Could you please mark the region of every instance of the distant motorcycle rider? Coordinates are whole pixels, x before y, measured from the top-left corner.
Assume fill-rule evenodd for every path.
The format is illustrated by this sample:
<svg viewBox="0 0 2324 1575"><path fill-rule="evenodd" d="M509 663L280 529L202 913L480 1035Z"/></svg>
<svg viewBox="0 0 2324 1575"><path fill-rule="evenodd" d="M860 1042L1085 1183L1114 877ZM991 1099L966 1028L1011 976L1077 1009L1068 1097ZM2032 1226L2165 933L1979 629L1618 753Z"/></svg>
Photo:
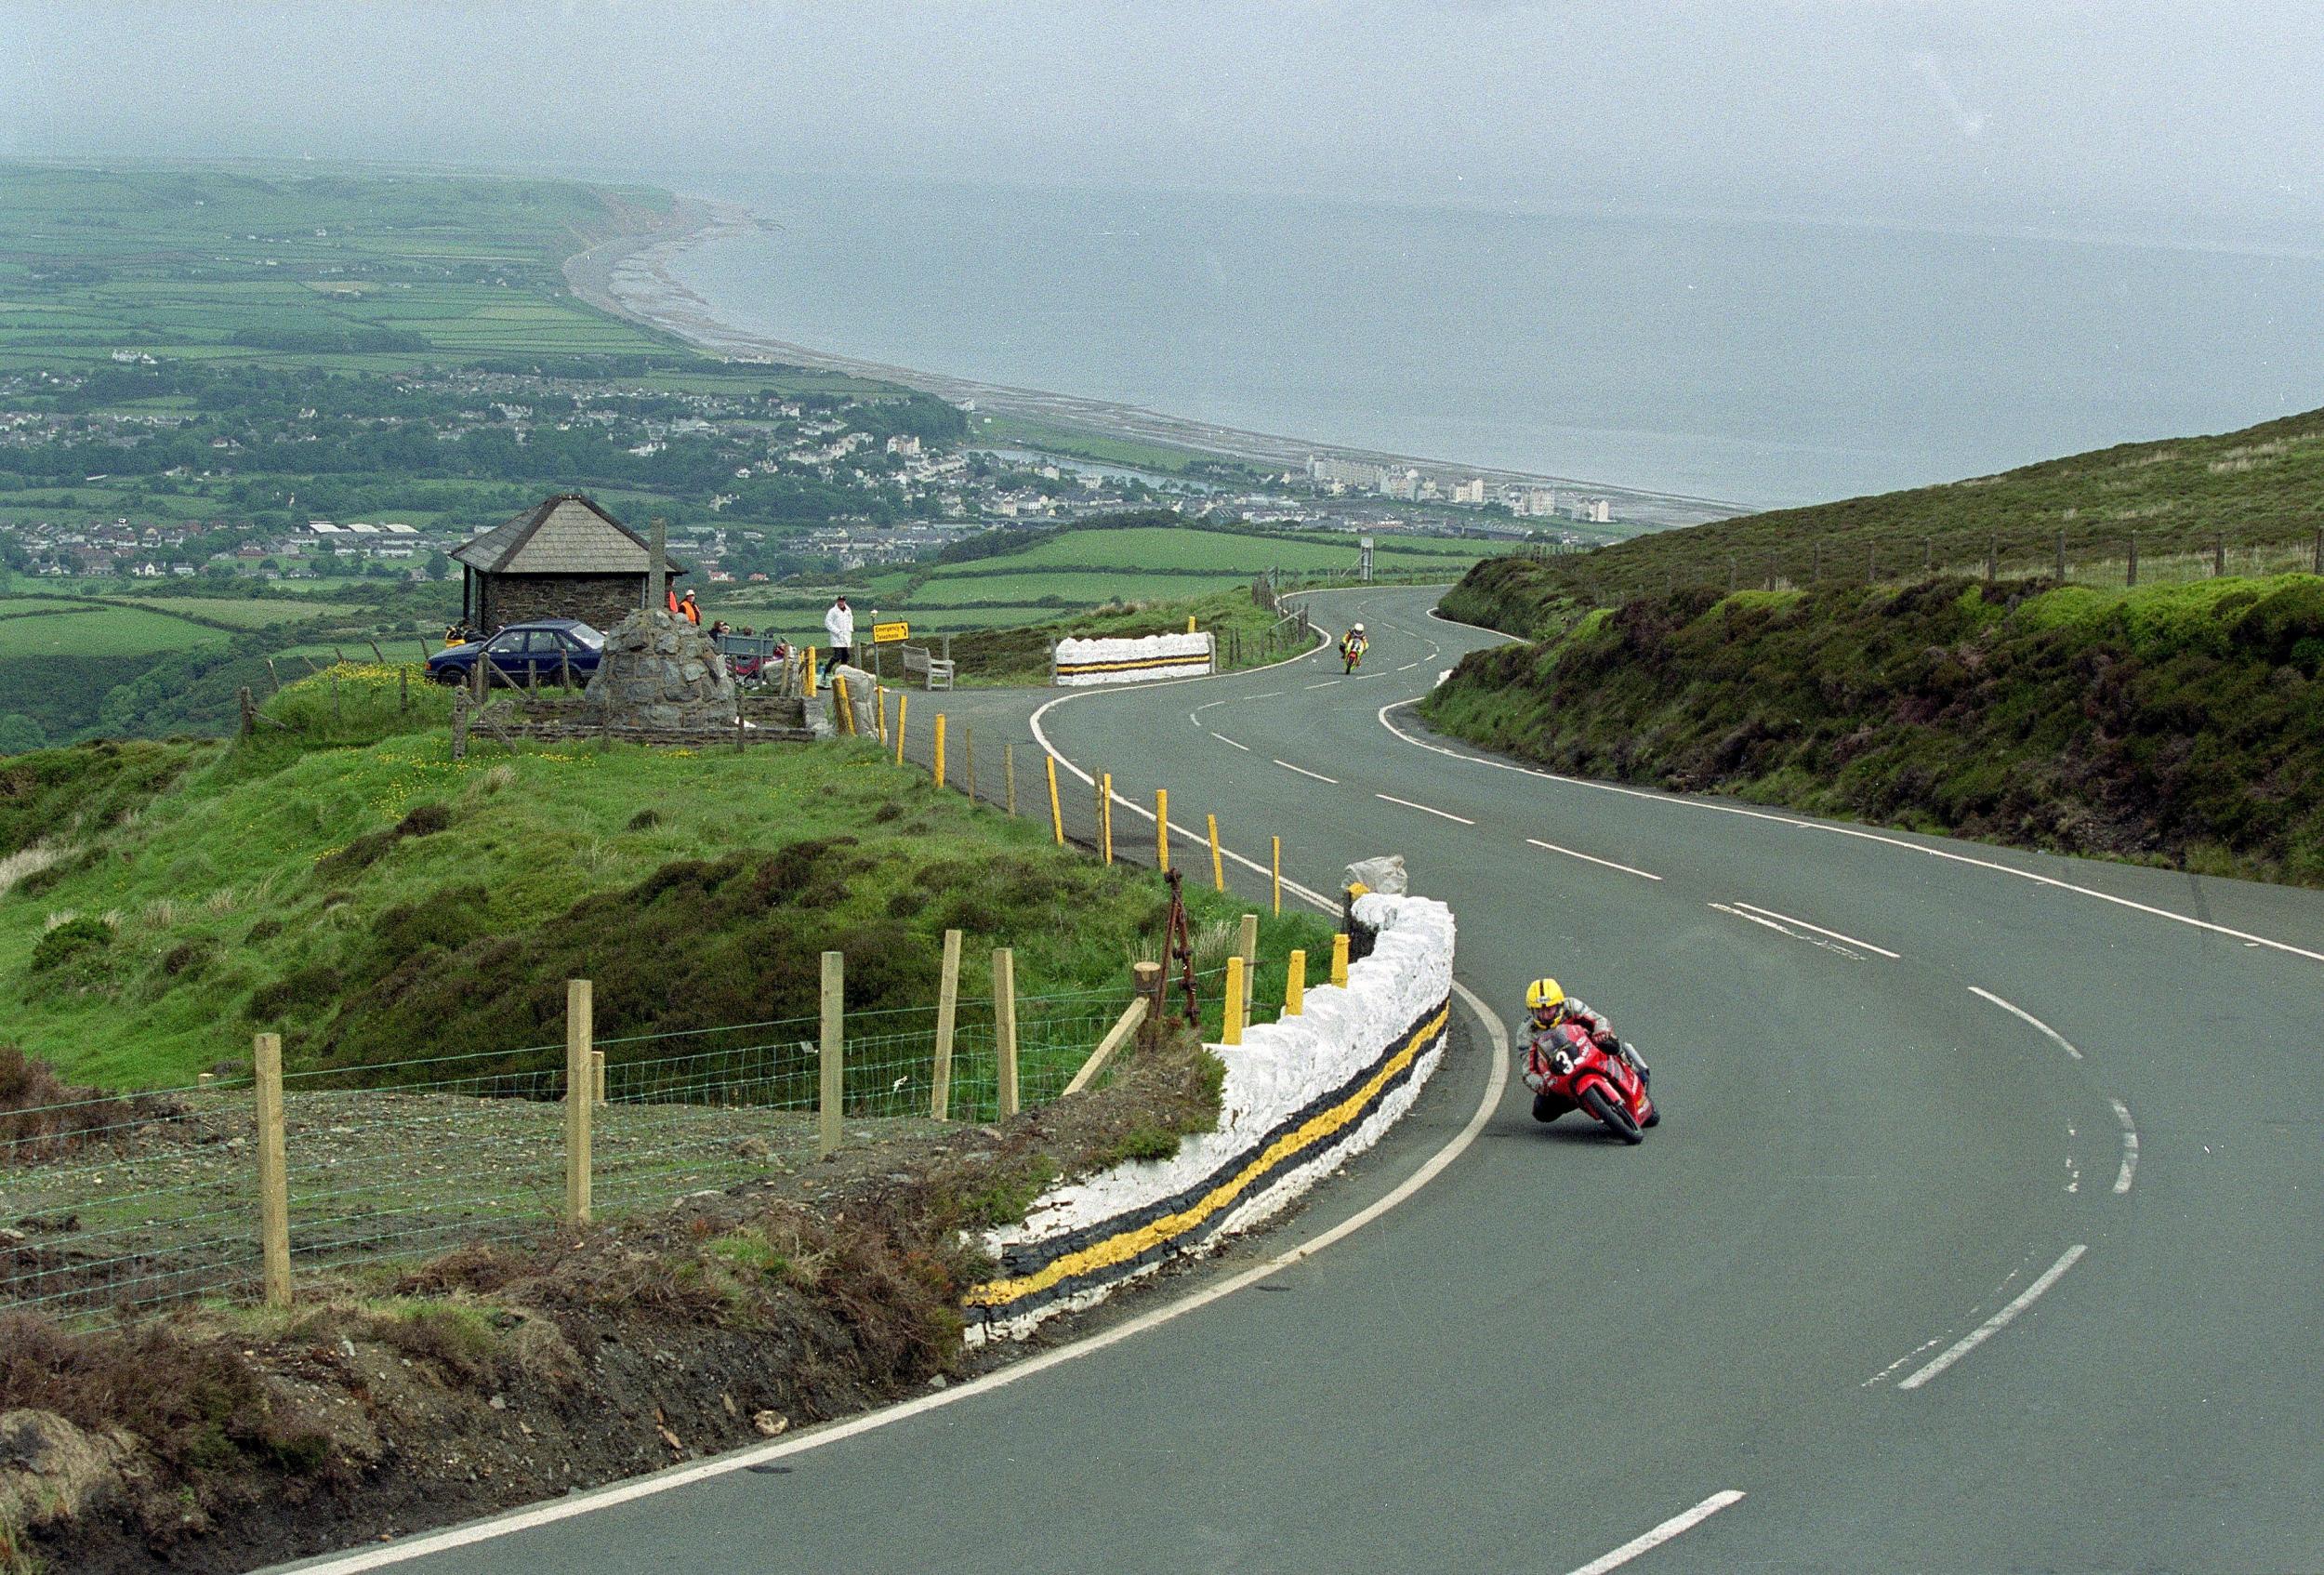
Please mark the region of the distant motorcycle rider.
<svg viewBox="0 0 2324 1575"><path fill-rule="evenodd" d="M1361 621L1353 623L1340 643L1339 649L1349 672L1359 662L1368 647L1368 637Z"/></svg>
<svg viewBox="0 0 2324 1575"><path fill-rule="evenodd" d="M1554 978L1538 978L1526 988L1526 1004L1534 1039L1561 1026L1571 1025L1583 1028L1600 1049L1625 1061L1650 1091L1652 1073L1634 1049L1618 1039L1610 1019L1577 998L1569 997ZM1544 1092L1548 1078L1536 1057L1528 1052L1524 1080L1537 1094Z"/></svg>

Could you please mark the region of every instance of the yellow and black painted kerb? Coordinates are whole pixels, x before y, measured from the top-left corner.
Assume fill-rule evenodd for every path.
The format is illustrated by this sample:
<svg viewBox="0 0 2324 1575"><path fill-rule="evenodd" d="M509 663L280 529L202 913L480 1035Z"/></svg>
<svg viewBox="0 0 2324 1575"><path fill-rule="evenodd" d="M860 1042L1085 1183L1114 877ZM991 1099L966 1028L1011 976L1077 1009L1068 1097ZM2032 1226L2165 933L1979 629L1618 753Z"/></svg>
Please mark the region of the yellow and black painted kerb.
<svg viewBox="0 0 2324 1575"><path fill-rule="evenodd" d="M1185 1251L1216 1232L1243 1199L1259 1195L1280 1175L1326 1155L1357 1131L1389 1093L1410 1079L1415 1064L1446 1032L1449 996L1390 1041L1379 1060L1285 1118L1247 1152L1177 1194L1079 1230L1003 1249L1003 1277L976 1286L963 1300L992 1321L1005 1321L1122 1279L1156 1260Z"/></svg>
<svg viewBox="0 0 2324 1575"><path fill-rule="evenodd" d="M1208 667L1213 659L1208 651L1144 657L1057 663L1056 671L1060 677L1074 676L1089 673L1140 670L1174 667Z"/></svg>

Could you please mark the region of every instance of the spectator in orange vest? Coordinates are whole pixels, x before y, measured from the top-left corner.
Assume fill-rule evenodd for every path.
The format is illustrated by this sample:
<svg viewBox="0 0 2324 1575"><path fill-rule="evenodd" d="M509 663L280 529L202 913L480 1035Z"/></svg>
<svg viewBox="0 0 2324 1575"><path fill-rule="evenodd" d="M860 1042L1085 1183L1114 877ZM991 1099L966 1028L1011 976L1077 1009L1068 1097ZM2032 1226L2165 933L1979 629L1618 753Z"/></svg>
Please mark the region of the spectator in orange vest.
<svg viewBox="0 0 2324 1575"><path fill-rule="evenodd" d="M701 614L695 601L693 592L690 589L684 593L680 610L691 624L698 628L702 623Z"/></svg>

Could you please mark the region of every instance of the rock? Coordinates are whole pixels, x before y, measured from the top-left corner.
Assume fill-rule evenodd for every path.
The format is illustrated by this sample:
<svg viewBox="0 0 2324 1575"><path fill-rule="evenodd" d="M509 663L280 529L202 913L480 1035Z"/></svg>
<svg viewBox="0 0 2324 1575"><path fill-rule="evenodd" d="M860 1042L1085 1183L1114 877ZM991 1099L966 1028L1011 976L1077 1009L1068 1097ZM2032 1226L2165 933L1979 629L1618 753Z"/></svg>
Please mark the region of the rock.
<svg viewBox="0 0 2324 1575"><path fill-rule="evenodd" d="M756 1412L752 1419L752 1425L759 1434L769 1437L776 1436L787 1430L788 1419L771 1410L762 1410Z"/></svg>
<svg viewBox="0 0 2324 1575"><path fill-rule="evenodd" d="M78 1519L103 1503L124 1478L137 1471L129 1463L136 1446L126 1433L90 1434L53 1412L16 1409L0 1414L0 1522L24 1529Z"/></svg>
<svg viewBox="0 0 2324 1575"><path fill-rule="evenodd" d="M944 1375L939 1374L930 1379L929 1387L932 1390L941 1391L948 1387L948 1380Z"/></svg>
<svg viewBox="0 0 2324 1575"><path fill-rule="evenodd" d="M508 1404L504 1395L495 1394L489 1397L487 1403L489 1408L496 1411L506 1411Z"/></svg>

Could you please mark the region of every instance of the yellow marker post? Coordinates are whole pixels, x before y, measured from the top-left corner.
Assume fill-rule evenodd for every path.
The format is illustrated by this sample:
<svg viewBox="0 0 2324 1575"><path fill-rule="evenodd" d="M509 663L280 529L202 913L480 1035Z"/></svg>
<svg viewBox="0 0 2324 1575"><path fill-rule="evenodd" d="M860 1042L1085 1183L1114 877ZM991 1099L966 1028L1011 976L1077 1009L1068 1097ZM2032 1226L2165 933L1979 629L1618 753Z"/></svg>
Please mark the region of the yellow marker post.
<svg viewBox="0 0 2324 1575"><path fill-rule="evenodd" d="M1109 772L1100 775L1099 821L1103 862L1110 866L1114 861L1111 813L1111 805L1113 795L1112 779Z"/></svg>
<svg viewBox="0 0 2324 1575"><path fill-rule="evenodd" d="M1295 1017L1302 1014L1305 976L1306 955L1304 949L1293 949L1288 955L1283 1016Z"/></svg>
<svg viewBox="0 0 2324 1575"><path fill-rule="evenodd" d="M843 673L834 676L834 694L840 719L840 731L852 736L857 733L847 680Z"/></svg>
<svg viewBox="0 0 2324 1575"><path fill-rule="evenodd" d="M810 698L815 697L818 693L815 648L809 646L806 651L804 676L804 695Z"/></svg>
<svg viewBox="0 0 2324 1575"><path fill-rule="evenodd" d="M1155 794L1155 817L1157 846L1157 868L1163 872L1169 871L1169 831L1167 790L1157 788Z"/></svg>
<svg viewBox="0 0 2324 1575"><path fill-rule="evenodd" d="M1330 981L1333 985L1344 987L1348 982L1349 958L1349 937L1344 932L1334 935L1331 965Z"/></svg>
<svg viewBox="0 0 2324 1575"><path fill-rule="evenodd" d="M1281 912L1281 852L1280 836L1272 837L1271 876L1273 912L1275 917L1279 917Z"/></svg>
<svg viewBox="0 0 2324 1575"><path fill-rule="evenodd" d="M888 741L889 734L887 715L888 709L887 703L888 694L883 685L876 685L876 705L878 735L878 741L884 745Z"/></svg>
<svg viewBox="0 0 2324 1575"><path fill-rule="evenodd" d="M1226 963L1225 989L1221 1042L1227 1045L1239 1045L1242 1041L1243 1015L1245 993L1245 974L1243 959L1238 955L1229 957Z"/></svg>
<svg viewBox="0 0 2324 1575"><path fill-rule="evenodd" d="M1049 797L1051 810L1054 840L1057 846L1064 846L1061 807L1059 799L1055 756L1045 756L1048 774Z"/></svg>
<svg viewBox="0 0 2324 1575"><path fill-rule="evenodd" d="M936 715L933 741L932 777L935 786L940 788L945 785L945 761L946 719L944 712Z"/></svg>
<svg viewBox="0 0 2324 1575"><path fill-rule="evenodd" d="M1222 893L1224 890L1222 862L1215 814L1207 814L1208 837L1214 880L1214 890Z"/></svg>
<svg viewBox="0 0 2324 1575"><path fill-rule="evenodd" d="M1196 632L1196 615L1189 615L1187 620L1186 633L1192 634Z"/></svg>
<svg viewBox="0 0 2324 1575"><path fill-rule="evenodd" d="M906 714L908 709L908 693L899 691L896 721L893 737L895 751L895 764L900 767L904 764Z"/></svg>

